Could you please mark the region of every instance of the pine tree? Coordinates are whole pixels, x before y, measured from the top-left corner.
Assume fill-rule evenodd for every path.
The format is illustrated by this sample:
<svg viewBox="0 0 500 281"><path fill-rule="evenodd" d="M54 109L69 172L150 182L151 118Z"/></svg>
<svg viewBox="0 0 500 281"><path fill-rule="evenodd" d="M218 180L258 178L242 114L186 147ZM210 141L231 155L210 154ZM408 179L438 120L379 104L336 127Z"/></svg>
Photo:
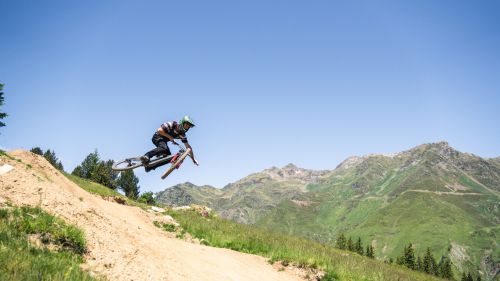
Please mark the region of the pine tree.
<svg viewBox="0 0 500 281"><path fill-rule="evenodd" d="M43 154L43 150L39 147L35 147L33 148L29 151L38 155L43 156L44 152Z"/></svg>
<svg viewBox="0 0 500 281"><path fill-rule="evenodd" d="M426 254L425 254L423 262L423 272L436 275L438 274L438 272L435 260L431 252L430 253L430 248L427 248Z"/></svg>
<svg viewBox="0 0 500 281"><path fill-rule="evenodd" d="M355 248L352 240L350 236L347 242L347 250L351 251L355 251Z"/></svg>
<svg viewBox="0 0 500 281"><path fill-rule="evenodd" d="M135 173L131 170L128 170L121 172L120 176L117 182L119 188L123 190L124 191L126 196L132 199L137 199L137 198L139 194L139 188L138 184L139 180L134 174Z"/></svg>
<svg viewBox="0 0 500 281"><path fill-rule="evenodd" d="M75 174L76 167L75 170L71 173L78 176L79 176L86 179L92 179L92 175L96 173L97 167L100 160L99 157L97 150L93 151L95 152L89 154L78 167L79 167L79 175Z"/></svg>
<svg viewBox="0 0 500 281"><path fill-rule="evenodd" d="M410 243L406 249L405 247L404 256L404 263L407 267L411 269L415 269L415 258L414 251L412 243Z"/></svg>
<svg viewBox="0 0 500 281"><path fill-rule="evenodd" d="M423 267L422 260L420 256L418 256L416 266L416 270L421 271L423 271Z"/></svg>
<svg viewBox="0 0 500 281"><path fill-rule="evenodd" d="M462 275L461 281L467 281L467 277L464 271Z"/></svg>
<svg viewBox="0 0 500 281"><path fill-rule="evenodd" d="M363 255L364 253L362 244L361 239L359 236L355 246L355 250L358 254Z"/></svg>
<svg viewBox="0 0 500 281"><path fill-rule="evenodd" d="M97 165L96 170L95 168L94 173L91 174L91 176L90 180L101 184L112 189L116 189L116 182L113 178L113 172L108 165L104 161L100 161Z"/></svg>
<svg viewBox="0 0 500 281"><path fill-rule="evenodd" d="M467 281L474 281L471 275L471 273L468 273L467 277Z"/></svg>
<svg viewBox="0 0 500 281"><path fill-rule="evenodd" d="M453 275L451 266L451 262L450 259L443 256L438 266L439 270L439 276L446 279L453 279Z"/></svg>
<svg viewBox="0 0 500 281"><path fill-rule="evenodd" d="M374 258L374 250L372 245L370 244L368 244L366 248L366 256L370 258Z"/></svg>
<svg viewBox="0 0 500 281"><path fill-rule="evenodd" d="M57 169L61 170L61 171L63 170L63 166L61 162L58 159L55 153L55 151L51 151L50 149L46 151L43 153L43 157L53 166Z"/></svg>
<svg viewBox="0 0 500 281"><path fill-rule="evenodd" d="M0 105L1 107L4 103L4 98L3 94L4 94L3 90L4 84L1 84L0 82ZM0 112L0 120L3 119L8 116L6 113ZM6 124L0 121L0 127L2 127L6 125Z"/></svg>
<svg viewBox="0 0 500 281"><path fill-rule="evenodd" d="M338 237L337 236L336 246L338 249L345 250L347 246L346 245L346 239L343 233L340 233Z"/></svg>
<svg viewBox="0 0 500 281"><path fill-rule="evenodd" d="M477 280L477 281L481 281L481 279L480 275L478 275Z"/></svg>
<svg viewBox="0 0 500 281"><path fill-rule="evenodd" d="M118 176L118 172L112 170L112 166L114 162L111 160L105 161L101 160L96 149L94 152L89 154L80 165L75 168L72 173L73 175L88 179L95 182L103 185L112 189L116 189L117 185L116 183Z"/></svg>
<svg viewBox="0 0 500 281"><path fill-rule="evenodd" d="M83 170L81 166L79 164L72 172L71 174L78 177L83 178L84 178L83 174Z"/></svg>
<svg viewBox="0 0 500 281"><path fill-rule="evenodd" d="M103 185L112 189L116 189L117 187L118 172L114 171L112 168L114 161L112 160L109 160L105 161L100 161L98 165L98 172L100 176L101 180L99 183Z"/></svg>

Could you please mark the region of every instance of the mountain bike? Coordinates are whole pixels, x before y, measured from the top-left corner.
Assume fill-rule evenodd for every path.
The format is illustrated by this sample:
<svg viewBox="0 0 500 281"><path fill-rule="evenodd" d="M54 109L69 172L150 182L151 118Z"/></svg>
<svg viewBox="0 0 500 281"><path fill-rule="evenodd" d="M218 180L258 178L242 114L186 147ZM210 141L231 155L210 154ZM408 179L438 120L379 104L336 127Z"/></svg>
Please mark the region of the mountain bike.
<svg viewBox="0 0 500 281"><path fill-rule="evenodd" d="M146 165L141 161L140 156L136 157L127 158L123 160L116 162L112 167L113 170L118 171L123 171L137 168L143 166L147 169L151 170L167 164L171 163L171 165L164 173L160 178L164 179L174 170L179 168L185 159L188 155L190 156L191 149L189 148L187 149L183 146L179 144L175 144L180 148L178 152L172 155L167 155L165 154L153 157Z"/></svg>

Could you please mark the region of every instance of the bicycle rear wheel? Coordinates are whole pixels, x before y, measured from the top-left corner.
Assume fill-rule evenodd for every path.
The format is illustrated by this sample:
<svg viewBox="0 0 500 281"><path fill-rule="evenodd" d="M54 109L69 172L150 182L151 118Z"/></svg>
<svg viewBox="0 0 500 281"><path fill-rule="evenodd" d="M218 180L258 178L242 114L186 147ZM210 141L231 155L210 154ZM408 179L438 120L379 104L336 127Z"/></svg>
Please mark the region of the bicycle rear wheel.
<svg viewBox="0 0 500 281"><path fill-rule="evenodd" d="M143 166L143 164L140 159L140 157L132 157L134 158L129 158L116 162L112 167L113 170L117 171L121 171L133 169L138 167Z"/></svg>
<svg viewBox="0 0 500 281"><path fill-rule="evenodd" d="M161 179L165 179L174 169L180 165L189 154L190 152L192 150L188 148L175 162L171 165L161 177Z"/></svg>

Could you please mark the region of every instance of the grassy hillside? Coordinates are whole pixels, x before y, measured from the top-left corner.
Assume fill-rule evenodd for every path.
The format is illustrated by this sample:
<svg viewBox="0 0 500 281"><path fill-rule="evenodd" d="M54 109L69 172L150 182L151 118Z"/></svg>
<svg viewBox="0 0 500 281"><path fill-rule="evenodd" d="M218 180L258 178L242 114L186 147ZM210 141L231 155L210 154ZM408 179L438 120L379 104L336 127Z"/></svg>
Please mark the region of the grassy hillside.
<svg viewBox="0 0 500 281"><path fill-rule="evenodd" d="M204 218L193 211L168 211L180 224L182 228L197 238L202 239L203 243L211 246L228 248L243 252L261 255L269 258L270 262L280 261L284 264L292 263L300 267L306 267L317 268L327 272L326 276L321 280L378 280L382 281L389 280L443 280L432 276L409 270L401 266L385 264L381 261L370 259L351 252L343 251L306 239L263 230L250 225L239 224L231 221L215 217Z"/></svg>
<svg viewBox="0 0 500 281"><path fill-rule="evenodd" d="M0 280L96 280L87 273L81 270L79 266L83 260L81 255L85 252L85 242L82 231L69 225L37 208L24 207L20 208L4 207L0 210Z"/></svg>
<svg viewBox="0 0 500 281"><path fill-rule="evenodd" d="M123 195L116 191L97 183L66 173L64 173L65 176L83 189L89 192L100 196L106 198L113 198L118 201L123 202L128 205L140 207L147 210L147 204L142 203L131 199Z"/></svg>

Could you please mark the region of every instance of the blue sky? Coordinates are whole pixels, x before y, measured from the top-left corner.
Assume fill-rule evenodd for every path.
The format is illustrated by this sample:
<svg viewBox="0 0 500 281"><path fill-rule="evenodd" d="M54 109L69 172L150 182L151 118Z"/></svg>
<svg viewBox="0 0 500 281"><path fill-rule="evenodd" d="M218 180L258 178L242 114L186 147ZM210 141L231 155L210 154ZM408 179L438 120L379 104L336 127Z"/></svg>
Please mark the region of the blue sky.
<svg viewBox="0 0 500 281"><path fill-rule="evenodd" d="M0 109L9 115L0 131L0 146L4 149L40 147L54 149L69 172L96 148L103 159L118 159L143 153L152 148L151 136L162 122L181 118L185 114L191 115L199 125L187 134L201 165L197 167L188 162L164 181L160 180L160 170L148 173L137 171L142 191L158 191L175 184L187 181L221 187L251 173L273 166L282 166L291 162L302 167L314 169L333 169L348 156L401 151L423 143L445 140L457 149L484 157L500 156L500 13L500 2L496 1L12 1L0 0L0 81L5 84L5 105Z"/></svg>

